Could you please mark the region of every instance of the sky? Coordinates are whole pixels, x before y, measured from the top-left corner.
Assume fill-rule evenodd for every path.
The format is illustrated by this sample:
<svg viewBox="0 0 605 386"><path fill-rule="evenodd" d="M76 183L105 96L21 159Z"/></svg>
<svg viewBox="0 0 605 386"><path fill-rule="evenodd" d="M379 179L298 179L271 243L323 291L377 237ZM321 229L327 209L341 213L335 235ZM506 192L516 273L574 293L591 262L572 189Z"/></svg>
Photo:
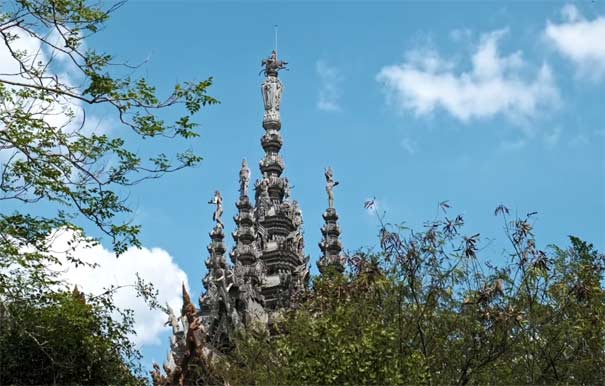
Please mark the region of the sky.
<svg viewBox="0 0 605 386"><path fill-rule="evenodd" d="M227 233L234 229L239 168L244 157L250 162L253 180L260 175L256 166L263 154L259 138L263 135L260 63L275 48L274 25L278 25L277 51L280 58L289 62L289 70L279 73L284 86L281 111L285 171L303 211L306 246L315 273L322 215L327 206L323 169L331 165L339 184L335 191L335 205L340 217L343 244L347 250L377 246L379 225L375 214L364 209L364 201L373 198L387 221L419 229L438 214L438 203L449 199L451 214L464 214L468 234L482 233L482 254L495 262L504 258L505 237L501 218L494 217L494 209L501 203L520 216L536 210L535 231L539 247L567 245L567 235L576 235L605 251L605 9L603 1L564 2L550 1L505 2L320 1L130 1L115 13L104 30L86 44L113 54L119 60L144 64L139 71L166 94L173 83L214 77L214 84L208 92L222 103L204 108L198 116L201 136L189 145L204 158L200 166L134 187L129 193L135 221L142 225L142 250L132 250L100 271L74 275L92 290L108 281L126 280L137 271L157 284L161 297L177 307L181 281L185 281L196 298L201 294L213 207L207 204L216 189L223 193ZM119 303L137 308L139 338L146 367L153 360L162 361L168 349L168 328L162 326L164 316L145 310L127 295ZM158 150L178 151L184 146L180 142ZM122 135L124 128L109 128L109 134ZM102 125L112 127L111 117L100 119ZM104 252L110 247L106 241L97 251Z"/></svg>

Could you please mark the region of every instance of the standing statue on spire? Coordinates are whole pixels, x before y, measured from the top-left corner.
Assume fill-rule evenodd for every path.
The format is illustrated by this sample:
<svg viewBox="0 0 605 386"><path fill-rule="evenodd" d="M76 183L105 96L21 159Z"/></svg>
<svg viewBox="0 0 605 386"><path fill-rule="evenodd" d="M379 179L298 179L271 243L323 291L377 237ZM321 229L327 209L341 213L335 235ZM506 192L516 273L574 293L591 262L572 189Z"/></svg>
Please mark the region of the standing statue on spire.
<svg viewBox="0 0 605 386"><path fill-rule="evenodd" d="M224 225L221 219L221 217L223 213L222 197L218 189L215 193L214 197L207 203L209 204L213 204L217 206L213 215L213 221L214 221L222 228L224 228Z"/></svg>
<svg viewBox="0 0 605 386"><path fill-rule="evenodd" d="M275 50L273 50L270 57L262 60L261 65L265 67L262 71L267 76L277 76L279 70L286 69L288 62L279 60L277 58L277 54Z"/></svg>
<svg viewBox="0 0 605 386"><path fill-rule="evenodd" d="M326 184L326 191L328 195L329 207L329 208L333 208L334 206L334 199L333 188L339 184L339 182L335 181L334 182L333 173L331 167L329 167L325 170Z"/></svg>
<svg viewBox="0 0 605 386"><path fill-rule="evenodd" d="M248 195L248 190L250 178L250 170L247 163L246 159L243 159L239 177L240 177L240 197L243 197Z"/></svg>
<svg viewBox="0 0 605 386"><path fill-rule="evenodd" d="M270 58L262 60L263 71L266 77L261 87L265 112L263 122L277 122L281 119L279 114L281 98L283 87L277 76L278 76L278 71L287 68L284 66L288 63L277 59L277 55L275 51L273 51Z"/></svg>

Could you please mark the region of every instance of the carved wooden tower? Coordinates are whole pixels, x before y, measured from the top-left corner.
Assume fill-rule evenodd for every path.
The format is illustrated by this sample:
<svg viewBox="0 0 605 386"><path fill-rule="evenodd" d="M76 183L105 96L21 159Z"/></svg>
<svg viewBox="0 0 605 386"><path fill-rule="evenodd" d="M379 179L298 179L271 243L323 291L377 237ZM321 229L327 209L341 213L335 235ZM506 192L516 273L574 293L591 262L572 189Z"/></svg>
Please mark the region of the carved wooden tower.
<svg viewBox="0 0 605 386"><path fill-rule="evenodd" d="M210 234L206 264L208 271L202 282L205 290L199 300L200 310L192 304L188 292L183 288L183 311L178 319L171 311L168 323L172 325L171 349L164 367L165 376L160 373L159 366L155 365L152 374L154 385L177 385L198 382L188 370L193 365L206 367L213 356L220 355L231 349L230 335L238 328L271 328L279 311L292 306L297 294L307 289L309 277L309 258L304 256L304 248L302 212L296 201L291 199L289 180L283 176L285 164L279 153L282 147L280 108L283 86L278 77L279 72L287 63L278 59L274 50L270 57L262 61L265 78L261 86L264 111L262 126L265 131L260 141L265 154L259 164L261 175L254 183L254 201L249 196L250 170L244 158L239 174L240 192L236 205L237 214L234 218L236 227L233 233L234 246L229 254L232 264L228 264L224 255L227 250L224 242L223 203L221 194L217 191L209 203L216 206L213 218L216 224ZM338 183L333 180L332 170L328 168L325 173L329 205L323 216L326 222L322 229L323 239L319 246L323 254L318 264L322 272L330 265L339 272L343 271L342 245L339 239L340 229L337 223L338 217L333 206L333 189Z"/></svg>

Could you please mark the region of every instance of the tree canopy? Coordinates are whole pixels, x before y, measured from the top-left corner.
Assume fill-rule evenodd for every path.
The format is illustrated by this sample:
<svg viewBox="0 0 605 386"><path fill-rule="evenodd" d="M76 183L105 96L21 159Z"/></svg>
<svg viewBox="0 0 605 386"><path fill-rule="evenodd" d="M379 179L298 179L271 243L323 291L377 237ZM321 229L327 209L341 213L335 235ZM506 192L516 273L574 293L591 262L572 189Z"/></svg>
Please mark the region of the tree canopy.
<svg viewBox="0 0 605 386"><path fill-rule="evenodd" d="M383 224L380 234L381 248L379 253L360 252L349 258L346 275L335 272L318 277L298 309L287 312L277 324L278 335L271 338L267 332L244 332L238 337L233 354L219 366L226 380L232 384L350 385L399 384L459 385L472 384L530 385L543 384L597 385L605 382L605 257L584 241L572 236L568 248L551 247L548 251L538 250L533 235L532 214L520 219L509 219L507 207L500 206L495 213L504 218L505 233L511 244L506 263L491 264L481 256L481 235L463 236L463 216L428 222L422 232L413 232L404 228Z"/></svg>
<svg viewBox="0 0 605 386"><path fill-rule="evenodd" d="M111 54L90 45L91 37L104 29L110 17L124 2L95 2L83 0L15 0L3 2L0 9L0 248L0 343L1 384L130 384L137 378L130 374L138 354L126 338L132 327L131 317L127 313L120 323L112 321L108 314L118 312L111 301L112 288L101 298L87 296L84 302L75 301L54 267L85 264L73 251L79 241L98 242L88 234L101 234L110 244L118 256L131 246L138 247L140 226L132 222L128 200L129 186L199 164L201 157L189 149L187 144L198 135L193 116L204 106L218 102L206 93L213 79L177 84L165 92L160 92L140 74L140 66L117 62ZM185 144L183 150L172 154L140 152L141 144L159 144L163 149ZM69 232L74 238L66 250L57 251L53 242L58 232ZM154 294L152 288L139 282L138 291L144 295ZM178 118L167 121L167 113Z"/></svg>
<svg viewBox="0 0 605 386"><path fill-rule="evenodd" d="M126 310L120 310L115 307L110 293L105 293L95 297L86 297L76 289L72 292L48 292L36 291L26 285L27 292L23 293L18 302L0 302L0 385L102 385L109 384L134 386L147 384L139 363L140 356L128 335L132 331L132 314Z"/></svg>

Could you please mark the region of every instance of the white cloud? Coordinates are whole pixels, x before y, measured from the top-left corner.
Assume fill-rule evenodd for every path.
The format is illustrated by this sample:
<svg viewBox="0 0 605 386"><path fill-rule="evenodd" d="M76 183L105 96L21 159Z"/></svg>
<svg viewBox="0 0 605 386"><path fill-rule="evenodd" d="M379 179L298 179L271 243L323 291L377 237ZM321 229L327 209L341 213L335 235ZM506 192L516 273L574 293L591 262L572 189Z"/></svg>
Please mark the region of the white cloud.
<svg viewBox="0 0 605 386"><path fill-rule="evenodd" d="M341 109L339 102L342 93L341 84L343 79L339 70L335 67L329 65L323 61L321 60L316 62L316 71L320 81L317 105L318 109L325 111L340 111Z"/></svg>
<svg viewBox="0 0 605 386"><path fill-rule="evenodd" d="M71 264L65 263L60 267L55 265L54 269L61 271L62 278L72 286L77 284L79 289L88 294L99 294L112 285L130 285L136 283L136 274L146 281L152 283L159 292L159 300L163 303L168 302L173 309L177 310L181 308L181 286L183 282L188 286L187 275L176 263L168 252L159 248L131 248L118 258L111 252L99 245L91 246L81 242L71 254L88 263L99 265L95 268L84 266L75 267ZM150 310L142 299L137 297L133 287L125 287L116 292L114 299L117 306L123 309L132 309L134 313L136 335L133 339L137 345L153 345L161 343L160 334L165 331L164 323L168 317L159 310ZM73 236L72 232L63 231L53 242L53 249L60 258L61 252L68 250L68 242Z"/></svg>
<svg viewBox="0 0 605 386"><path fill-rule="evenodd" d="M26 68L39 68L38 63L44 64L48 63L54 53L49 52L39 39L35 38L19 29L14 27L5 32L16 37L10 44L12 50L23 55L21 60ZM31 99L28 101L23 100L24 105L30 108L33 114L43 116L46 122L54 127L61 128L68 124L70 120L68 117L71 111L78 108L80 104L76 102L72 105L62 98L61 103L49 102L42 102L38 99ZM18 60L14 58L8 46L3 42L0 46L0 77L3 81L14 82L24 84L33 84L34 80L23 74ZM56 75L60 75L67 85L71 86L73 84L68 71ZM1 108L4 111L11 111L15 106L9 101L3 100ZM45 75L51 76L50 68L46 68ZM8 88L17 89L20 87L6 84Z"/></svg>
<svg viewBox="0 0 605 386"><path fill-rule="evenodd" d="M417 149L417 143L413 139L405 137L401 140L400 144L405 151L410 155L414 155L416 153Z"/></svg>
<svg viewBox="0 0 605 386"><path fill-rule="evenodd" d="M548 21L544 33L547 40L565 57L573 62L577 67L579 76L596 80L605 77L605 16L600 16L592 20L585 19L574 5L568 4L562 10L562 17L563 21L559 24Z"/></svg>
<svg viewBox="0 0 605 386"><path fill-rule="evenodd" d="M51 102L44 102L36 98L12 102L6 100L0 101L0 112L10 112L19 104L30 111L35 117L43 119L50 126L66 132L71 132L82 129L85 134L95 133L100 134L109 132L111 122L89 114L85 116L82 101L70 97L58 96ZM40 69L40 65L45 65L44 71L45 85L55 85L51 78L57 77L65 89L74 89L81 80L82 74L66 53L54 49L49 45L45 44L39 39L16 27L3 31L16 37L10 44L12 50L22 55L21 60L27 68ZM14 57L6 43L2 42L0 46L0 80L24 84L33 84L34 80L23 74L19 61ZM55 46L63 46L62 38L57 30L53 29L45 39ZM7 88L17 89L21 86L5 84ZM84 44L80 49L85 50Z"/></svg>
<svg viewBox="0 0 605 386"><path fill-rule="evenodd" d="M557 104L559 97L549 65L544 64L535 72L534 78L527 76L528 65L523 58L520 51L507 55L502 55L498 48L499 41L507 32L500 30L483 35L471 59L471 68L465 71L456 71L457 63L451 60L443 59L437 52L430 50L415 50L408 52L402 64L383 67L376 78L385 88L388 100L403 110L410 110L418 116L426 116L441 108L463 122L479 119L486 119L500 114L518 123L522 123L535 117L540 110L549 108Z"/></svg>

